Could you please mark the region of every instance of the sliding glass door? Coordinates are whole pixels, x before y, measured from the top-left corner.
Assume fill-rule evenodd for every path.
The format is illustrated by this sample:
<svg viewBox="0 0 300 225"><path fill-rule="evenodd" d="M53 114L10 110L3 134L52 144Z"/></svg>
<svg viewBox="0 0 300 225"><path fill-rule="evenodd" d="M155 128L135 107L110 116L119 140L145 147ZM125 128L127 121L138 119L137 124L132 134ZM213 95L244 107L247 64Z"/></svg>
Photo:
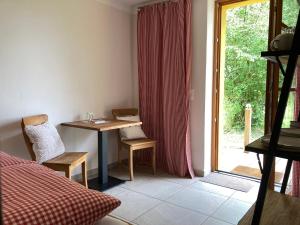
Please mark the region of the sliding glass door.
<svg viewBox="0 0 300 225"><path fill-rule="evenodd" d="M245 145L260 136L271 131L276 111L282 78L278 65L261 59L260 52L267 50L271 41L285 29L289 29L295 25L299 8L295 0L216 0L215 50L214 71L213 113L212 166L213 170L221 170L242 175L260 178L256 155L242 151ZM295 119L295 93L297 84L295 80L285 118L284 125L289 126L290 121ZM270 187L274 182L281 183L286 161L277 158L271 178Z"/></svg>

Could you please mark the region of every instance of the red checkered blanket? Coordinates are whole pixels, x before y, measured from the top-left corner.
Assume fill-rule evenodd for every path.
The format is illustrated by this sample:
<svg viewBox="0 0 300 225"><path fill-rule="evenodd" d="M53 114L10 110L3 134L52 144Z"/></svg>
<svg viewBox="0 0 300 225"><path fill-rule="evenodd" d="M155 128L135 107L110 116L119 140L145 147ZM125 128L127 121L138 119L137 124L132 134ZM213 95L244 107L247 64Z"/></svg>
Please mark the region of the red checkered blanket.
<svg viewBox="0 0 300 225"><path fill-rule="evenodd" d="M93 224L98 220L106 215L120 205L120 201L115 198L97 191L89 190L77 183L71 182L66 178L58 175L55 171L38 164L31 161L23 160L13 157L0 151L0 161L3 217L5 225L86 225Z"/></svg>

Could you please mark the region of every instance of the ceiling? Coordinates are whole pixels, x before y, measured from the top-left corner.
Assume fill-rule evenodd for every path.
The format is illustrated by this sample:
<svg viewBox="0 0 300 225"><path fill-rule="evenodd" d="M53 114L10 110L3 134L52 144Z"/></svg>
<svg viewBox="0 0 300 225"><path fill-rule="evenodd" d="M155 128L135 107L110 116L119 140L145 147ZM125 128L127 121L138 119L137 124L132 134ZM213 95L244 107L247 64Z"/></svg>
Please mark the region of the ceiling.
<svg viewBox="0 0 300 225"><path fill-rule="evenodd" d="M133 13L131 12L134 12L132 10L139 6L144 4L146 3L153 2L157 2L154 0L97 0L95 1L100 2L104 4L110 5L121 10L122 10Z"/></svg>
<svg viewBox="0 0 300 225"><path fill-rule="evenodd" d="M119 2L125 4L133 6L139 4L151 1L149 0L118 0Z"/></svg>

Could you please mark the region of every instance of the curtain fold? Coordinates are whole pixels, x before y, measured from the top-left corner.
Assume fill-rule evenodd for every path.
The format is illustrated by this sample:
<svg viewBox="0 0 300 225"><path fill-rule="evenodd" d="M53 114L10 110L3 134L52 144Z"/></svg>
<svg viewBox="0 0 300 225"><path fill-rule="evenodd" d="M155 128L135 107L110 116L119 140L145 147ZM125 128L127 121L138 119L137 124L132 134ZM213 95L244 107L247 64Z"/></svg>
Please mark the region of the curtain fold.
<svg viewBox="0 0 300 225"><path fill-rule="evenodd" d="M147 135L157 141L157 163L159 167L166 169L171 173L181 176L194 176L191 160L190 133L190 101L189 97L191 78L191 64L192 60L191 51L191 0L179 0L173 3L173 1L151 5L141 8L138 13L138 62L139 84L139 99L140 113L143 124L143 128ZM143 155L142 158L147 159L149 155Z"/></svg>
<svg viewBox="0 0 300 225"><path fill-rule="evenodd" d="M292 188L292 195L296 197L300 197L300 162L296 161L294 161L293 165L293 169ZM295 105L295 121L296 119L297 121L300 110L300 69L298 66L296 73L297 78L296 85Z"/></svg>

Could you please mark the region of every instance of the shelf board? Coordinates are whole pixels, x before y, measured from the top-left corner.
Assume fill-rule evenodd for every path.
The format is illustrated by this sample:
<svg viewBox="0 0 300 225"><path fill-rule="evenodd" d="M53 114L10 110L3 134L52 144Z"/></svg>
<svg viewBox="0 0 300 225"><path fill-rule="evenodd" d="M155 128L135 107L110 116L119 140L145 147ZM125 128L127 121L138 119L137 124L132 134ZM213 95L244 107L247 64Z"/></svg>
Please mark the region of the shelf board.
<svg viewBox="0 0 300 225"><path fill-rule="evenodd" d="M295 147L296 148L287 147L289 148L284 148L280 146L278 146L277 150L274 154L274 156L275 156L288 159L300 160L300 153L299 149L300 145L300 138L293 137L299 140L299 141ZM267 155L270 154L269 148L262 142L261 138L251 143L245 147L245 151L253 152L255 153Z"/></svg>
<svg viewBox="0 0 300 225"><path fill-rule="evenodd" d="M262 215L260 225L291 225L300 224L300 199L269 190L267 194ZM254 204L239 222L238 225L251 225L255 204Z"/></svg>
<svg viewBox="0 0 300 225"><path fill-rule="evenodd" d="M287 64L289 56L289 55L294 54L300 55L300 52L284 51L263 51L265 52L261 52L261 57L262 57L272 62L278 63L277 62L277 57L279 58L282 64ZM300 57L298 57L297 65L300 66Z"/></svg>

